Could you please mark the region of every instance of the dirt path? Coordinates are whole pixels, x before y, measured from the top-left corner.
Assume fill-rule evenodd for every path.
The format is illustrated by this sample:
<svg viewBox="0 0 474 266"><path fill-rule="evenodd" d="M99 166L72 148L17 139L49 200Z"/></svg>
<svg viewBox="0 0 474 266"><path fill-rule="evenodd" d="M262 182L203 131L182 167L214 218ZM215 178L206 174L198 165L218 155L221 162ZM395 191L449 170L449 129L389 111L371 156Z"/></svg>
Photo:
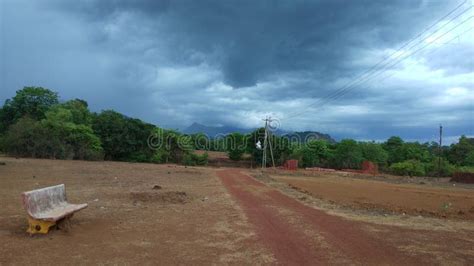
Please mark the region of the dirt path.
<svg viewBox="0 0 474 266"><path fill-rule="evenodd" d="M342 263L370 264L374 265L389 264L419 264L423 258L402 251L396 247L388 244L364 231L364 223L350 221L334 216L329 215L322 211L311 208L257 181L251 177L241 173L237 170L230 169L217 172L226 187L242 206L249 220L255 227L258 239L272 250L273 254L279 263L287 265Z"/></svg>

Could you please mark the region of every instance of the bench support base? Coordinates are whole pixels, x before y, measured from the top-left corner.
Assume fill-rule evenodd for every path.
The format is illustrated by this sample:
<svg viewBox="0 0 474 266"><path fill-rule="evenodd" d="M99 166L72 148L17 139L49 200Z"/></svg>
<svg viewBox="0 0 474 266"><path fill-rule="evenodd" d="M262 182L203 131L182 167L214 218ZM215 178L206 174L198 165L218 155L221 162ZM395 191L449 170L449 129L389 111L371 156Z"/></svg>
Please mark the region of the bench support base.
<svg viewBox="0 0 474 266"><path fill-rule="evenodd" d="M29 226L27 230L28 233L32 235L33 234L46 234L49 232L50 228L57 224L56 223L56 222L40 220L37 220L30 217L28 217Z"/></svg>

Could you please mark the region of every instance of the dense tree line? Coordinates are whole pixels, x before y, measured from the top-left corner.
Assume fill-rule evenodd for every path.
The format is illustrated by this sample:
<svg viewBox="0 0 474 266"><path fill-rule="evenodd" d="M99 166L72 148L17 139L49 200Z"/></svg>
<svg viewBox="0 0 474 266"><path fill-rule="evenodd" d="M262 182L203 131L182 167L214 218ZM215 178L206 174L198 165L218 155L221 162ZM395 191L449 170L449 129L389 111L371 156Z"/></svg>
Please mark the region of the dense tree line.
<svg viewBox="0 0 474 266"><path fill-rule="evenodd" d="M106 110L99 113L90 112L86 101L78 99L60 102L58 94L47 89L39 87L26 87L17 92L13 99L8 99L0 110L0 146L3 151L13 156L26 157L62 159L109 160L162 163L167 162L173 162L189 164L207 164L207 155L198 156L192 153L193 146L190 139L176 132L162 129L138 119L130 118L112 110ZM150 143L151 139L160 140L155 143Z"/></svg>
<svg viewBox="0 0 474 266"><path fill-rule="evenodd" d="M455 171L474 171L474 139L461 136L458 143L448 146L444 146L440 149L437 143L404 142L400 137L391 137L383 143L369 142L360 142L350 139L345 139L339 142L331 143L324 140L312 140L306 143L290 141L289 139L272 135L271 140L276 163L280 165L289 158L299 160L299 167L322 167L340 169L359 169L363 161L368 160L376 163L382 171L399 175L420 176L437 176L439 171L444 176L449 176ZM263 144L264 130L263 128L248 135L243 135L235 133L227 136L226 148L230 158L234 160L241 160L244 153L249 153L255 162L261 163L262 151L255 144L259 141Z"/></svg>
<svg viewBox="0 0 474 266"><path fill-rule="evenodd" d="M0 111L0 150L13 156L43 158L92 160L109 160L162 163L173 162L191 165L207 165L207 154L197 156L193 150L226 151L232 160L241 160L245 154L258 165L262 163L262 149L255 144L264 142L264 129L260 128L247 135L235 133L219 138L212 139L203 134L184 135L176 131L163 129L135 118L131 118L112 110L106 110L99 113L90 112L86 101L78 99L60 101L57 93L41 87L26 87L17 92L13 98L6 100ZM280 165L288 159L298 159L300 167L326 167L340 169L348 168L358 169L363 161L367 160L377 163L381 170L395 174L415 176L420 175L435 176L440 162L442 175L449 175L456 170L474 170L474 139L462 136L456 144L439 148L437 143L404 142L400 137L391 137L383 143L369 142L359 142L349 139L345 139L339 142L328 142L324 140L311 140L306 143L271 134L269 139L273 150L276 165Z"/></svg>

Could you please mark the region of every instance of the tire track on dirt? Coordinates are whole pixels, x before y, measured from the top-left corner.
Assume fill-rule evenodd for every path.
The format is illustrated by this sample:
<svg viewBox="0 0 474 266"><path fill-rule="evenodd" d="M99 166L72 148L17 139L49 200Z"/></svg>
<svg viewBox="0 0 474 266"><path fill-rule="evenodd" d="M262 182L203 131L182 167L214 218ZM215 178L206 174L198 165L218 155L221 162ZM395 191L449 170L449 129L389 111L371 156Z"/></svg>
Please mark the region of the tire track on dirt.
<svg viewBox="0 0 474 266"><path fill-rule="evenodd" d="M254 225L258 239L273 252L275 257L279 263L287 265L303 265L347 263L379 265L396 264L418 264L422 262L420 257L415 258L384 242L369 235L363 228L363 223L351 221L335 216L329 215L322 211L307 206L297 201L235 169L227 169L216 172L228 190L243 208L250 222Z"/></svg>

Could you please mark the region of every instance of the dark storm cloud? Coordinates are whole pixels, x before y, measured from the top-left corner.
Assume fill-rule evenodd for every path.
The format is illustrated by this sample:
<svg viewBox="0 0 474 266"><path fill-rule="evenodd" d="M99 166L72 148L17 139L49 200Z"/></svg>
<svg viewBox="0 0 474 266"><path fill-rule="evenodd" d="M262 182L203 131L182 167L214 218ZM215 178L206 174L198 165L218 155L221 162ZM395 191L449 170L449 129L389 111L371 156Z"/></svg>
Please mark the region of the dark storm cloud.
<svg viewBox="0 0 474 266"><path fill-rule="evenodd" d="M472 81L472 37L455 45L440 45L435 51L431 48L394 67L387 68L388 77L357 85L343 97L328 103L325 97L344 86L457 5L462 1L342 1L157 1L133 0L23 1L6 0L0 2L1 49L0 78L0 101L12 97L15 91L26 85L39 85L58 91L63 98L85 98L94 110L112 109L164 126L183 127L194 122L215 125L227 124L243 127L256 127L267 113L281 118L284 128L300 130L317 130L341 137L382 138L396 134L411 138L422 138L440 123L450 126L452 135L474 134L472 125L474 93ZM303 112L300 116L285 120L288 114Z"/></svg>
<svg viewBox="0 0 474 266"><path fill-rule="evenodd" d="M137 19L144 18L154 21L149 26L151 31L162 31L155 37L160 41L164 30L169 41L168 49L176 52L175 58L184 62L187 58L179 58L178 54L187 55L190 50L204 53L206 60L218 65L223 71L226 83L234 87L244 87L251 86L273 74L288 71L310 71L315 79L331 81L342 75L357 74L348 63L358 50L373 47L382 48L394 45L412 35L411 31L444 9L445 5L440 1L430 1L422 6L423 1L409 1L236 1L77 1L72 5L61 2L61 8L86 19L105 23L124 13L136 14ZM400 21L411 27L400 27ZM422 14L421 9L431 10ZM148 37L153 44L153 35Z"/></svg>

